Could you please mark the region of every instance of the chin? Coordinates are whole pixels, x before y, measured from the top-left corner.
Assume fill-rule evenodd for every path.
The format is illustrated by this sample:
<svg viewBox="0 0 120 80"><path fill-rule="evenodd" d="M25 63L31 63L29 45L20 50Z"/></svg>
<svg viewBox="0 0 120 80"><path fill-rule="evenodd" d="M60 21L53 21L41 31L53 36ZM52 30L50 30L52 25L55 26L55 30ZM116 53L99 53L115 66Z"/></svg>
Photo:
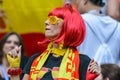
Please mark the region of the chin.
<svg viewBox="0 0 120 80"><path fill-rule="evenodd" d="M46 38L51 39L53 38L49 35L45 35Z"/></svg>
<svg viewBox="0 0 120 80"><path fill-rule="evenodd" d="M46 35L45 34L46 38L48 38L49 40L53 40L57 37Z"/></svg>

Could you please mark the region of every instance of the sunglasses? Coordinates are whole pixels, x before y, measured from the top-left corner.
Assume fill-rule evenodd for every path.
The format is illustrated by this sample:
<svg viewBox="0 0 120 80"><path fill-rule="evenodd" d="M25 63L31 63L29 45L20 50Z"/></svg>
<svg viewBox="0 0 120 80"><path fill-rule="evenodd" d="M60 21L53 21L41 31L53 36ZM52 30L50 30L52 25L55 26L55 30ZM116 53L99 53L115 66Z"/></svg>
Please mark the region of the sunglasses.
<svg viewBox="0 0 120 80"><path fill-rule="evenodd" d="M58 21L62 21L63 23L63 19L59 18L55 16L49 16L48 19L50 22L50 24L54 24L53 25L57 23Z"/></svg>

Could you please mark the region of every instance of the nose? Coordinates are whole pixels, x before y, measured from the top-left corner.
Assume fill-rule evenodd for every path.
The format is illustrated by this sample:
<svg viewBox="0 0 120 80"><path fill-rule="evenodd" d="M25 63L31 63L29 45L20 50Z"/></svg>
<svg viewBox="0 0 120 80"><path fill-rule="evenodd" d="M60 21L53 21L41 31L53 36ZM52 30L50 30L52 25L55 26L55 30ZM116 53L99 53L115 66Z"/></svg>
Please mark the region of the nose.
<svg viewBox="0 0 120 80"><path fill-rule="evenodd" d="M14 42L11 42L10 47L12 49L16 48L15 47L15 46Z"/></svg>
<svg viewBox="0 0 120 80"><path fill-rule="evenodd" d="M49 20L46 20L45 23L46 26L50 25L49 24Z"/></svg>

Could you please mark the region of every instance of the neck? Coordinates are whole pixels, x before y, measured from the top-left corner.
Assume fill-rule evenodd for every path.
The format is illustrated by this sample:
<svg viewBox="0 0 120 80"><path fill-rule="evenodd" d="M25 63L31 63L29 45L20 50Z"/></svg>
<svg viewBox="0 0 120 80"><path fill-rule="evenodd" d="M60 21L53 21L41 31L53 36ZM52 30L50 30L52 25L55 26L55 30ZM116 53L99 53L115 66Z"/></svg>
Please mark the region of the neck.
<svg viewBox="0 0 120 80"><path fill-rule="evenodd" d="M52 42L51 51L52 54L53 52L53 56L56 57L63 56L66 51L66 49L63 49L63 44L58 44L54 42ZM48 44L48 46L49 46L49 45ZM48 49L49 49L49 48L48 47Z"/></svg>
<svg viewBox="0 0 120 80"><path fill-rule="evenodd" d="M85 13L90 11L91 10L101 10L102 7L91 4L93 3L88 3L84 10Z"/></svg>
<svg viewBox="0 0 120 80"><path fill-rule="evenodd" d="M60 45L54 42L53 43L53 48L58 48L59 46Z"/></svg>

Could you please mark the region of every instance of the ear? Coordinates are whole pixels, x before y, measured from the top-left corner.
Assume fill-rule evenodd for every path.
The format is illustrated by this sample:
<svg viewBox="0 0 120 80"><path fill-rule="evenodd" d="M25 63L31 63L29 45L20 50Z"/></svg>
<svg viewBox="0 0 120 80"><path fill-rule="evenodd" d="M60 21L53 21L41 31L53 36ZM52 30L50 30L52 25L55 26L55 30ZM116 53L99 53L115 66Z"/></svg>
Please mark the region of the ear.
<svg viewBox="0 0 120 80"><path fill-rule="evenodd" d="M77 9L79 1L80 0L70 0L71 3L73 8Z"/></svg>
<svg viewBox="0 0 120 80"><path fill-rule="evenodd" d="M87 4L89 0L84 0L84 5L86 5Z"/></svg>

